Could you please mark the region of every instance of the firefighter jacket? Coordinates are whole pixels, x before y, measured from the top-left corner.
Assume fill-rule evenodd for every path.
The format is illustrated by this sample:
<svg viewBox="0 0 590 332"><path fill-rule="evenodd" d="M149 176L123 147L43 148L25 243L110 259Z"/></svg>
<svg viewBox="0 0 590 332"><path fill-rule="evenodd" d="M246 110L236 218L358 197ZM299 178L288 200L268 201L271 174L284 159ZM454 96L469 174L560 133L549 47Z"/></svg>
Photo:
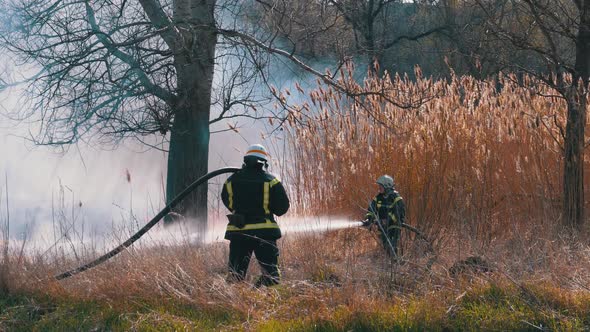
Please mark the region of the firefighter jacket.
<svg viewBox="0 0 590 332"><path fill-rule="evenodd" d="M283 186L279 180L271 174L264 171L261 167L249 166L244 165L242 169L229 177L225 183L222 190L221 197L224 204L233 214L244 216L244 225L236 225L228 224L225 235L225 239L231 240L232 234L238 232L258 237L262 239L271 240L277 239L281 237L281 231L273 215L281 216L286 213L289 208L289 199Z"/></svg>
<svg viewBox="0 0 590 332"><path fill-rule="evenodd" d="M398 228L405 220L405 205L402 198L397 191L393 190L384 194L380 193L372 200L368 208L368 212L364 218L370 222L381 221L386 220L386 224L387 228Z"/></svg>

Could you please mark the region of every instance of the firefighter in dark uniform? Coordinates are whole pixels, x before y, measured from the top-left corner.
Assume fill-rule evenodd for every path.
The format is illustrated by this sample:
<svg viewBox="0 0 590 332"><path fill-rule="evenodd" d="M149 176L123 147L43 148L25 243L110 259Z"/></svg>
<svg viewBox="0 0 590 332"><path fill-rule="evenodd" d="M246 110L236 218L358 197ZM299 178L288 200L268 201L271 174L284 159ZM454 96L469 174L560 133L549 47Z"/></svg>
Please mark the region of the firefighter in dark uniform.
<svg viewBox="0 0 590 332"><path fill-rule="evenodd" d="M398 248L401 232L401 226L405 221L405 205L401 196L394 188L394 181L392 177L388 175L383 175L377 179L376 183L379 185L379 192L369 205L364 224L366 226L370 226L378 221L382 227L377 227L380 232L383 244L387 252L395 258L398 254Z"/></svg>
<svg viewBox="0 0 590 332"><path fill-rule="evenodd" d="M263 275L256 281L256 286L270 286L280 283L280 272L278 266L279 251L277 245L277 241L281 236L281 232L274 215L280 216L286 213L289 208L289 199L283 186L278 179L266 171L268 159L268 155L265 148L259 144L251 145L244 157L242 169L229 177L223 186L221 197L224 204L231 212L228 216L229 221L224 238L230 241L229 264L230 281L241 281L245 279L252 253L254 253L262 269Z"/></svg>

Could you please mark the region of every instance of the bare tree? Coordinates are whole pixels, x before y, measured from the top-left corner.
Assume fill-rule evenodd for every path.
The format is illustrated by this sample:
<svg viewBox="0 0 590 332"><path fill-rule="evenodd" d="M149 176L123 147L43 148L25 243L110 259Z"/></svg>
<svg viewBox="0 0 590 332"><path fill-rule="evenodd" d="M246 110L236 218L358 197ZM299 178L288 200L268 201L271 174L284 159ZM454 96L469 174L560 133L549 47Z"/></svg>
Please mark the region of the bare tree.
<svg viewBox="0 0 590 332"><path fill-rule="evenodd" d="M29 110L21 109L18 118L37 118L41 129L33 138L36 143L48 145L67 145L94 134L117 141L127 137L135 137L143 141L144 137L154 134L159 135L168 151L168 169L166 194L168 202L197 178L207 172L210 124L236 116L262 117L256 114L250 115L246 112L263 98L254 94L257 67L263 62L256 59L258 55L230 44L220 44L218 29L221 24L220 17L228 16L229 6L219 6L216 0L6 0L1 3L3 25L0 34L1 46L10 52L21 66L36 71L23 80L26 97L31 103ZM206 221L207 187L201 187L186 200L177 212ZM215 63L219 64L216 76L220 86L214 86ZM211 104L217 105L213 117Z"/></svg>
<svg viewBox="0 0 590 332"><path fill-rule="evenodd" d="M292 53L308 58L317 59L339 55L343 55L351 48L352 34L343 17L334 6L330 5L328 1L302 0L291 1L287 0L254 0L260 5L258 8L262 17L261 21L268 27L267 31L274 31L284 45L284 49L288 50Z"/></svg>
<svg viewBox="0 0 590 332"><path fill-rule="evenodd" d="M411 2L396 0L326 0L328 4L336 8L353 30L355 44L358 51L365 55L370 69L375 70L374 63L382 64L384 55L390 50L403 42L412 41L419 41L448 30L448 26L443 22L432 20L431 15L442 6L432 1L422 1L416 0ZM408 23L413 21L414 23L404 27L396 21L402 21ZM397 26L399 31L395 31Z"/></svg>
<svg viewBox="0 0 590 332"><path fill-rule="evenodd" d="M555 89L566 102L567 108L566 125L563 134L564 143L563 196L563 216L565 224L579 228L584 224L584 168L584 146L588 88L590 73L590 0L505 0L489 1L475 0L485 13L489 38L494 38L519 51L528 53L534 65L540 61L546 65L541 71L538 66L505 64L506 67L536 75L546 84Z"/></svg>

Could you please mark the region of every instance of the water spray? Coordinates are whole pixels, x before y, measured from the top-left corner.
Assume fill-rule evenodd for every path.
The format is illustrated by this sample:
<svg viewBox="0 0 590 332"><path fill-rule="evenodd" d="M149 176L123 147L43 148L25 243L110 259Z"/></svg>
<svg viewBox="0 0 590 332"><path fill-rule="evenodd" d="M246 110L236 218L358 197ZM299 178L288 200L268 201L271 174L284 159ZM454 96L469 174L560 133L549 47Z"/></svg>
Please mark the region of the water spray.
<svg viewBox="0 0 590 332"><path fill-rule="evenodd" d="M310 232L315 234L320 233L345 229L349 229L362 226L362 222L358 221L351 221L350 219L344 218L319 217L315 219L315 221L310 222L303 218L286 219L281 219L281 231L287 235L289 234L293 234Z"/></svg>
<svg viewBox="0 0 590 332"><path fill-rule="evenodd" d="M134 243L146 233L164 217L171 212L173 208L189 194L200 185L213 177L226 173L234 173L240 170L240 168L229 167L216 170L206 174L195 181L179 194L150 221L136 233L126 241L107 253L95 260L72 270L60 274L55 277L58 281L72 276L81 272L85 271L98 265L113 257Z"/></svg>

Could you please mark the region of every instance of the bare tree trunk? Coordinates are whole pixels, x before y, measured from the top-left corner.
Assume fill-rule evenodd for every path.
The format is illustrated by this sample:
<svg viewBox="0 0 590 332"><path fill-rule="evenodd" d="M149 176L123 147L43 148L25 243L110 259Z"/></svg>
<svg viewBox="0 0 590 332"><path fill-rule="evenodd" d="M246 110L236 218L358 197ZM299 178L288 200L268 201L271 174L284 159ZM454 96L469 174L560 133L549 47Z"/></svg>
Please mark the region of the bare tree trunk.
<svg viewBox="0 0 590 332"><path fill-rule="evenodd" d="M583 184L584 172L583 166L584 148L584 127L586 116L585 108L586 106L584 99L579 99L579 103L574 100L568 100L567 120L565 141L564 180L564 220L567 225L578 228L583 224L584 216L584 188ZM571 98L577 99L574 91Z"/></svg>
<svg viewBox="0 0 590 332"><path fill-rule="evenodd" d="M367 3L366 15L365 19L366 25L364 35L364 39L365 45L368 61L368 65L369 71L378 74L380 70L376 70L375 65L375 61L381 66L381 60L378 52L376 48L375 35L375 18L373 15L375 4L373 0L369 0Z"/></svg>
<svg viewBox="0 0 590 332"><path fill-rule="evenodd" d="M166 194L168 203L199 177L207 173L208 168L209 140L209 117L207 112L196 112L190 109L185 109L175 114L175 121L171 133L170 146L168 158L167 183ZM207 185L202 185L195 190L182 202L175 208L175 212L189 218L195 218L200 223L207 224Z"/></svg>
<svg viewBox="0 0 590 332"><path fill-rule="evenodd" d="M182 191L198 178L207 173L208 168L209 142L210 135L209 126L211 95L214 65L215 48L217 41L213 11L215 0L176 0L175 5L175 22L181 29L184 39L183 49L176 51L175 60L178 82L178 92L179 100L176 111L171 136L169 153L166 195L168 203ZM176 208L176 212L188 218L195 218L201 226L207 225L207 186L203 185L190 195Z"/></svg>
<svg viewBox="0 0 590 332"><path fill-rule="evenodd" d="M571 91L567 94L568 103L565 144L564 177L564 216L566 224L579 229L584 223L584 153L585 129L587 105L586 98L590 73L590 0L585 0L580 5L580 23L576 40L576 53L575 74L573 78Z"/></svg>

